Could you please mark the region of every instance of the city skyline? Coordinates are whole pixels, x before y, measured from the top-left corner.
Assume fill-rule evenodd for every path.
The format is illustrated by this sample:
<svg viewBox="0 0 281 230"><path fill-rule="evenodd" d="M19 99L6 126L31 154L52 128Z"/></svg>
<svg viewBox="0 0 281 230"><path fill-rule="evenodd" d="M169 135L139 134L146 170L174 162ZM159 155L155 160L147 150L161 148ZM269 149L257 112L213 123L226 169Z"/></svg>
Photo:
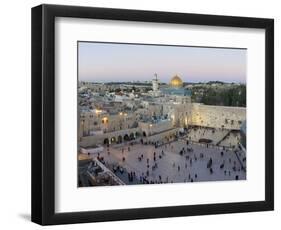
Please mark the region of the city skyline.
<svg viewBox="0 0 281 230"><path fill-rule="evenodd" d="M228 83L232 82L237 83L246 83L246 59L247 49L198 47L174 46L113 43L82 42L78 42L78 80L98 83L115 82L138 82L151 81L156 72L161 83L168 83L171 76L179 75L184 82L196 83L197 82L220 81Z"/></svg>

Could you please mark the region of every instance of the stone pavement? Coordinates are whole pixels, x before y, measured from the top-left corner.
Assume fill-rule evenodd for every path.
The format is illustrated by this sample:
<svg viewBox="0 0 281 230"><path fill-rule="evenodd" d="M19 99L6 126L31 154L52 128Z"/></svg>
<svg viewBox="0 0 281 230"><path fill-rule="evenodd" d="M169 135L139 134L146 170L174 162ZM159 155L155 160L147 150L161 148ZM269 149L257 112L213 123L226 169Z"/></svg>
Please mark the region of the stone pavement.
<svg viewBox="0 0 281 230"><path fill-rule="evenodd" d="M104 157L107 166L111 168L118 165L124 168L125 172L121 175L117 171L116 175L127 184L133 184L140 183L142 177L147 175L147 170L149 174L146 179L155 183L163 182L166 183L206 181L239 180L246 179L246 172L241 169L241 165L234 152L230 150L224 150L222 155L221 152L223 151L215 147L207 147L201 144L191 144L187 145L185 140L179 140L172 143L156 148L152 145L144 145L140 144L116 146L105 147L104 151L100 153L100 157ZM127 178L127 172L135 172L136 178L133 182L129 182ZM206 167L211 157L212 161L212 166L209 168ZM187 152L187 147L194 150L191 152ZM156 162L158 167L153 170L153 166ZM184 148L185 151L181 156L180 151ZM139 157L143 156L140 162ZM154 151L155 153L155 162L154 159Z"/></svg>

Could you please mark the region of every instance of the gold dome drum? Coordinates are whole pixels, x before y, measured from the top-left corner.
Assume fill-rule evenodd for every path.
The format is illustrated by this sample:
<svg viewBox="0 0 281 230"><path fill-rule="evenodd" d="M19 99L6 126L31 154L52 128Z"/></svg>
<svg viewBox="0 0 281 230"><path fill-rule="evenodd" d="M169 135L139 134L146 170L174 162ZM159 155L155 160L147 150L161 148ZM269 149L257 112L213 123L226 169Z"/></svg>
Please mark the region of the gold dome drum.
<svg viewBox="0 0 281 230"><path fill-rule="evenodd" d="M170 86L174 87L178 87L176 88L181 87L183 86L183 82L179 76L177 75L175 75L171 80L170 82Z"/></svg>

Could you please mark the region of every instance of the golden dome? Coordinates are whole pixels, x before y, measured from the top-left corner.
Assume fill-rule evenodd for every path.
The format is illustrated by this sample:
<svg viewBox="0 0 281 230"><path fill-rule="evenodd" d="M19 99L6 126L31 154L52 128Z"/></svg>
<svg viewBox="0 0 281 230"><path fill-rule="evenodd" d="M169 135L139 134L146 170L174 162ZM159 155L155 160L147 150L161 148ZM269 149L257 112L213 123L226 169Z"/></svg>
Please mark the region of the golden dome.
<svg viewBox="0 0 281 230"><path fill-rule="evenodd" d="M177 75L176 75L171 79L170 84L170 86L175 87L182 87L183 86L183 82L179 76Z"/></svg>

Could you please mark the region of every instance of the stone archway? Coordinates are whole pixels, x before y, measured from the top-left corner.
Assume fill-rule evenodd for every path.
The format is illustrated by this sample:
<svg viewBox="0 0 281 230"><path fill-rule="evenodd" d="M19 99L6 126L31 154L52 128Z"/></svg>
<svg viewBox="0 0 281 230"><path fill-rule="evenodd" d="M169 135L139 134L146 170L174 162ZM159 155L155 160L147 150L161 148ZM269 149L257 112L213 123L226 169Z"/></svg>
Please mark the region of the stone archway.
<svg viewBox="0 0 281 230"><path fill-rule="evenodd" d="M134 133L131 133L129 137L131 139L129 140L134 140L135 138L135 137Z"/></svg>
<svg viewBox="0 0 281 230"><path fill-rule="evenodd" d="M129 141L130 139L128 134L125 134L124 137L124 141Z"/></svg>
<svg viewBox="0 0 281 230"><path fill-rule="evenodd" d="M116 138L114 137L111 138L111 143L116 143Z"/></svg>
<svg viewBox="0 0 281 230"><path fill-rule="evenodd" d="M140 137L140 133L138 132L136 132L135 135L136 138Z"/></svg>
<svg viewBox="0 0 281 230"><path fill-rule="evenodd" d="M109 140L110 139L106 138L104 140L104 145L108 145L109 144Z"/></svg>
<svg viewBox="0 0 281 230"><path fill-rule="evenodd" d="M122 143L123 139L121 135L119 135L117 139L117 143Z"/></svg>

